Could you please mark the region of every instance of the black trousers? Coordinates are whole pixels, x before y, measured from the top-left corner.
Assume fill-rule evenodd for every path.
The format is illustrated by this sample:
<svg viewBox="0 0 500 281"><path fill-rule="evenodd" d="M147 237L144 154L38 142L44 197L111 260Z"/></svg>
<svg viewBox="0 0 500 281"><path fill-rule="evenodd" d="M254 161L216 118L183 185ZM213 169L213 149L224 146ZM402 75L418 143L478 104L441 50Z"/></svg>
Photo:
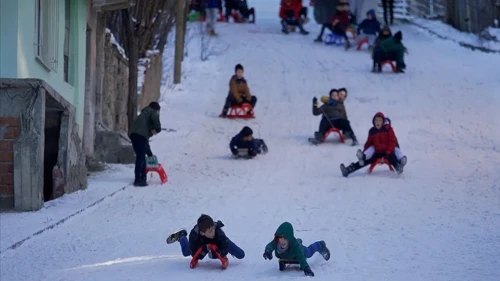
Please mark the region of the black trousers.
<svg viewBox="0 0 500 281"><path fill-rule="evenodd" d="M394 152L393 153L388 156L387 156L383 153L375 153L370 159L366 159L362 165L361 166L359 162L353 163L354 167L354 169L352 172L356 171L362 168L370 165L376 160L382 158L386 158L393 167L396 168L399 164L399 162Z"/></svg>
<svg viewBox="0 0 500 281"><path fill-rule="evenodd" d="M255 108L257 100L257 98L256 96L252 96L250 100L248 100L245 98L242 99L244 100L240 103L238 103L232 94L228 94L228 95L226 99L223 111L224 114L227 114L228 111L231 106L240 105L244 103L250 103L252 106L252 108Z"/></svg>
<svg viewBox="0 0 500 281"><path fill-rule="evenodd" d="M303 19L307 18L308 11L307 7L302 7L300 11L299 16Z"/></svg>
<svg viewBox="0 0 500 281"><path fill-rule="evenodd" d="M334 26L330 23L324 23L321 28L320 33L318 36L318 38L322 38L324 33L325 29L328 29L337 35L343 36L346 41L349 42L349 39L346 33L346 29L348 28L342 26L338 24Z"/></svg>
<svg viewBox="0 0 500 281"><path fill-rule="evenodd" d="M135 181L146 180L146 154L149 154L151 152L149 146L148 139L138 134L132 133L130 137L134 151L136 155L135 168L134 172L135 174Z"/></svg>
<svg viewBox="0 0 500 281"><path fill-rule="evenodd" d="M376 49L374 50L373 61L373 67L381 67L381 65L382 61L387 60L391 60L396 61L396 65L398 69L402 69L406 68L405 63L402 61L397 60L400 56L401 55L395 52L386 52L379 50L381 49Z"/></svg>
<svg viewBox="0 0 500 281"><path fill-rule="evenodd" d="M393 12L394 4L394 0L382 0L383 10L384 20L386 25L389 25L388 20L388 11L389 9L390 22L391 26L393 24L394 10Z"/></svg>
<svg viewBox="0 0 500 281"><path fill-rule="evenodd" d="M344 134L346 133L351 134L352 138L356 141L356 138L351 126L349 120L343 119L336 119L332 121L330 121L324 117L323 117L320 122L319 127L319 134L324 135L332 126L337 129L341 130Z"/></svg>

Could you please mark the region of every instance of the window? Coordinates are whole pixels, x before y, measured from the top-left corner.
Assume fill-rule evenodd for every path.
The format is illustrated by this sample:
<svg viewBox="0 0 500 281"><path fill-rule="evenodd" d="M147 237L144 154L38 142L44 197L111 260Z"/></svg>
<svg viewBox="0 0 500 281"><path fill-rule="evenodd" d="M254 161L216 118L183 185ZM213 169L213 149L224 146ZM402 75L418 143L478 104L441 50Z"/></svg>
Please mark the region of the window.
<svg viewBox="0 0 500 281"><path fill-rule="evenodd" d="M65 0L65 22L64 53L64 81L68 83L69 83L69 68L70 64L69 61L70 39L70 0Z"/></svg>
<svg viewBox="0 0 500 281"><path fill-rule="evenodd" d="M58 53L59 9L58 0L35 0L36 5L35 12L35 54L37 59L42 62L45 67L52 71L57 72L58 66Z"/></svg>

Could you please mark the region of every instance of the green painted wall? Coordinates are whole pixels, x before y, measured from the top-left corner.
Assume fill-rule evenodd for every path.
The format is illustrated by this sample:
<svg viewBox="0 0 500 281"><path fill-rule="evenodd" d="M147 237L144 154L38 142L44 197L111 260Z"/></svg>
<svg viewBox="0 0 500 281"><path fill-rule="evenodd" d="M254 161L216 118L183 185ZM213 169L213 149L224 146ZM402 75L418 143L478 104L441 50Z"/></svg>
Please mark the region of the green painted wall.
<svg viewBox="0 0 500 281"><path fill-rule="evenodd" d="M17 0L17 19L13 21L17 24L10 24L7 28L6 34L15 34L17 28L17 44L13 47L13 43L7 42L4 55L4 33L3 26L1 32L2 42L0 46L1 52L1 56L7 56L10 58L10 63L17 66L17 71L8 70L3 61L1 61L1 73L0 77L7 78L35 78L42 79L50 85L62 96L76 108L76 120L79 125L79 134L81 138L83 134L83 122L85 87L86 26L87 14L87 0L71 0L70 43L70 74L69 83L64 82L64 62L65 0L59 0L60 7L58 11L59 15L59 45L58 64L57 71L48 71L35 57L35 49L34 45L35 37L35 0ZM2 4L1 23L4 21L3 17L5 13L12 17L16 16L13 5L9 4L9 9L4 11L4 3L16 3L16 1L8 0L0 0ZM11 52L17 48L16 54ZM17 59L17 63L13 62Z"/></svg>
<svg viewBox="0 0 500 281"><path fill-rule="evenodd" d="M17 24L18 4L16 1L8 0L0 0L0 77L5 78L13 78L17 77L17 58L15 54L17 53Z"/></svg>

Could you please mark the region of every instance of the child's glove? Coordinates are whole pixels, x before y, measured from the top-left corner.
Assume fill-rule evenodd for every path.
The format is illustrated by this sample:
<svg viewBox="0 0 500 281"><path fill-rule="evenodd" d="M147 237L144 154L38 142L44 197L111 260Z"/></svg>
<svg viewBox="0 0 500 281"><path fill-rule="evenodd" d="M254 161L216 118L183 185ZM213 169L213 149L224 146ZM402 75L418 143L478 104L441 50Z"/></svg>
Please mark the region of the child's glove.
<svg viewBox="0 0 500 281"><path fill-rule="evenodd" d="M313 99L313 106L317 106L318 104L318 100L315 96Z"/></svg>
<svg viewBox="0 0 500 281"><path fill-rule="evenodd" d="M273 256L272 255L272 250L268 249L266 249L263 255L264 259L267 260L272 260Z"/></svg>
<svg viewBox="0 0 500 281"><path fill-rule="evenodd" d="M306 276L310 276L314 277L314 274L310 267L309 266L305 268L304 271L304 272Z"/></svg>

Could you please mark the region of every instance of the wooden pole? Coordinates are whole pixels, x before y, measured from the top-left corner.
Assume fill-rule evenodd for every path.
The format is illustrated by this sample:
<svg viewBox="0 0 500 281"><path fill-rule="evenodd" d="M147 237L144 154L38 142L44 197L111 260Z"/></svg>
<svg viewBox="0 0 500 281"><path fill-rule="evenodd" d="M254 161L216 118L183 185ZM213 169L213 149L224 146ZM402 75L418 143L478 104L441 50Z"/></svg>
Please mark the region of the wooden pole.
<svg viewBox="0 0 500 281"><path fill-rule="evenodd" d="M185 0L177 0L176 24L176 32L175 47L174 70L174 84L179 84L181 81L181 77L182 59L184 50L183 41L184 33L183 31L185 18L184 16L185 4Z"/></svg>
<svg viewBox="0 0 500 281"><path fill-rule="evenodd" d="M185 40L187 28L187 18L189 11L189 0L185 3L184 15L183 28L183 33L182 42L183 50L185 47ZM184 49L182 53L182 57L181 61L184 61L184 58L185 54Z"/></svg>

